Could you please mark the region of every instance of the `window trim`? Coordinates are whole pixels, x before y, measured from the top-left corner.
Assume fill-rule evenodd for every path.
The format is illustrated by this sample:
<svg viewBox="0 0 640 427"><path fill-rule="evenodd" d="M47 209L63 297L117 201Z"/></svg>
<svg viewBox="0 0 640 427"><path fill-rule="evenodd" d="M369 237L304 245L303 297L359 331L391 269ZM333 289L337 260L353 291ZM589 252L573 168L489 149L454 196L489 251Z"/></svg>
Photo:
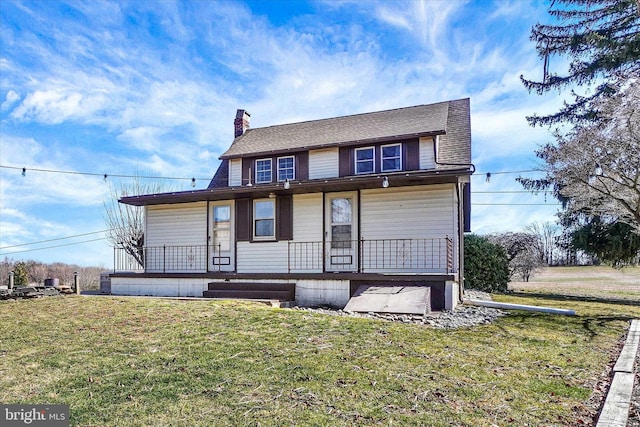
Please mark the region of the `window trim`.
<svg viewBox="0 0 640 427"><path fill-rule="evenodd" d="M255 178L254 182L257 184L267 183L271 183L273 180L273 162L272 158L263 158L261 159L256 159L255 162ZM268 161L269 163L269 179L267 180L259 180L258 177L259 177L258 164L260 162L266 162ZM267 172L265 171L259 171L262 172Z"/></svg>
<svg viewBox="0 0 640 427"><path fill-rule="evenodd" d="M402 143L394 143L390 144L380 145L380 155L381 159L380 168L381 172L394 172L403 170L403 159ZM396 145L399 149L399 153L398 156L390 157L384 157L384 148L388 147L392 147ZM399 161L399 168L395 169L385 169L384 164L384 159L396 159L396 157Z"/></svg>
<svg viewBox="0 0 640 427"><path fill-rule="evenodd" d="M366 147L359 147L354 149L354 174L357 175L371 174L376 172L376 151L374 146L368 146ZM367 159L366 162L371 162L372 166L371 171L362 172L358 172L358 166L359 162L358 157L358 151L363 151L365 150L371 150L373 155L371 159ZM366 161L360 161L361 163Z"/></svg>
<svg viewBox="0 0 640 427"><path fill-rule="evenodd" d="M277 157L276 161L277 171L277 180L278 182L282 182L286 180L287 179L291 179L291 180L295 179L296 174L295 161L295 156L291 155L292 156L287 156ZM290 178L281 178L281 174L280 161L284 159L292 159L292 164L291 168L288 168L287 168L283 170L288 170L290 169L292 172L292 177Z"/></svg>
<svg viewBox="0 0 640 427"><path fill-rule="evenodd" d="M252 225L251 223L253 240L258 241L275 241L277 236L276 219L276 199L269 198L263 199L253 199L253 206ZM273 220L272 234L267 236L260 236L256 235L256 222L259 220ZM256 207L257 203L261 203L262 202L270 202L272 205L272 217L257 217Z"/></svg>

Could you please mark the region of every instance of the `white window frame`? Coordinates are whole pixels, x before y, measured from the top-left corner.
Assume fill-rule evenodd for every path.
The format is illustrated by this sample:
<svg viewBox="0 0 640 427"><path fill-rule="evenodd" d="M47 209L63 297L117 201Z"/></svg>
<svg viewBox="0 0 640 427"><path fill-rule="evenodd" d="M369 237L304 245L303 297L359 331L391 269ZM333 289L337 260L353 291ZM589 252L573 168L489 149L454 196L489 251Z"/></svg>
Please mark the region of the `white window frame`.
<svg viewBox="0 0 640 427"><path fill-rule="evenodd" d="M354 153L354 172L356 175L361 174L370 174L375 173L375 160L376 156L375 151L375 147L371 146L369 147L365 147L355 148ZM364 151L370 149L373 155L371 159L368 159L364 161L358 161L358 151ZM372 166L371 171L359 172L358 169L358 164L366 161L367 163L371 162Z"/></svg>
<svg viewBox="0 0 640 427"><path fill-rule="evenodd" d="M395 143L393 144L388 144L380 146L381 162L381 172L387 172L402 171L403 166L402 155L402 143ZM385 159L399 159L399 168L387 169L384 167L384 163ZM384 157L384 148L389 147L393 147L397 146L399 150L398 156L388 157Z"/></svg>
<svg viewBox="0 0 640 427"><path fill-rule="evenodd" d="M267 199L253 199L253 208L252 231L254 240L276 240L276 200L269 198ZM272 231L272 235L256 235L256 223L260 220L271 220L273 224ZM272 204L272 216L266 217L258 217L256 208L258 203L262 203L264 202L268 202Z"/></svg>
<svg viewBox="0 0 640 427"><path fill-rule="evenodd" d="M277 181L280 182L284 181L287 179L291 179L291 180L295 179L295 156L284 156L282 157L278 157L277 160ZM291 159L292 164L291 168L281 168L280 165L280 160ZM281 171L288 171L291 170L291 177L282 177L281 175Z"/></svg>
<svg viewBox="0 0 640 427"><path fill-rule="evenodd" d="M255 182L256 184L265 183L271 183L272 181L272 175L273 163L271 158L264 158L262 159L256 159L255 164ZM265 171L266 170L259 171L259 167L258 166L259 162L269 162L269 173L268 180L260 180L259 178L259 174L260 172L264 173Z"/></svg>

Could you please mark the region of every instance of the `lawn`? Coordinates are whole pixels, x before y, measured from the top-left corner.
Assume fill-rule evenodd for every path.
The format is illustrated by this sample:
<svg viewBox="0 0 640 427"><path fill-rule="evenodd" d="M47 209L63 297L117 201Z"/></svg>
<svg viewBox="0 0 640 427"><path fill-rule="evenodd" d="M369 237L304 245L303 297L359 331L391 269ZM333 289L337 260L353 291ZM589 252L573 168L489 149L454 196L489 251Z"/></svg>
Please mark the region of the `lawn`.
<svg viewBox="0 0 640 427"><path fill-rule="evenodd" d="M627 300L640 302L640 267L627 267L620 270L605 266L581 266L579 267L555 267L547 268L533 276L529 282L511 282L509 288L515 291L520 291L551 294L556 295Z"/></svg>
<svg viewBox="0 0 640 427"><path fill-rule="evenodd" d="M495 425L542 426L591 424L595 410L591 401L598 384L617 355L617 347L631 318L640 316L639 305L548 299L536 296L497 296L497 300L529 304L542 304L575 309L579 315L571 317L515 312L491 325L446 331L418 325L324 315L307 311L275 308L246 302L216 301L181 301L160 299L70 296L20 301L0 301L0 403L58 403L71 405L71 425L93 426L346 425L490 426Z"/></svg>

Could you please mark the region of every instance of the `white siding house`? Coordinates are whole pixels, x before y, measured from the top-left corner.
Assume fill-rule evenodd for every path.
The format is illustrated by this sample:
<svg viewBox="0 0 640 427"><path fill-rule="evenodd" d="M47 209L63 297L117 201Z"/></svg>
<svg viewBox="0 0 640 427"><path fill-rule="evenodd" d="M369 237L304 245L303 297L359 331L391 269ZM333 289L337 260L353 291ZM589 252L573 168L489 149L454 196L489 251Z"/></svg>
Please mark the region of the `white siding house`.
<svg viewBox="0 0 640 427"><path fill-rule="evenodd" d="M147 207L143 272L131 273L116 265L111 276L113 292L127 294L262 298L271 294L277 299L294 299L298 305L331 305L343 308L357 288L365 285L429 287L431 310L453 309L462 295L464 266L462 252L464 231L469 229L469 176L475 171L471 161L470 107L468 98L397 109L252 129L249 125L250 114L243 110L236 111L234 139L207 188L181 192L123 197L121 203Z"/></svg>

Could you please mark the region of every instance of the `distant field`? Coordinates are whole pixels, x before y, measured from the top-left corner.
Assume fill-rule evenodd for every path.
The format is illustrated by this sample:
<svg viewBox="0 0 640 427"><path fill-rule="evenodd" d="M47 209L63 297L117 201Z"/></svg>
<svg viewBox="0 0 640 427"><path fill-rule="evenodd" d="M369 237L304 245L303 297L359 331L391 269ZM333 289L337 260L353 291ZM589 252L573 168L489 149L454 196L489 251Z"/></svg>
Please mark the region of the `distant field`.
<svg viewBox="0 0 640 427"><path fill-rule="evenodd" d="M529 282L510 282L509 290L550 294L558 294L572 296L584 296L596 298L602 298L621 299L640 302L640 267L619 269L603 266L579 266L575 267L550 267L533 276Z"/></svg>

